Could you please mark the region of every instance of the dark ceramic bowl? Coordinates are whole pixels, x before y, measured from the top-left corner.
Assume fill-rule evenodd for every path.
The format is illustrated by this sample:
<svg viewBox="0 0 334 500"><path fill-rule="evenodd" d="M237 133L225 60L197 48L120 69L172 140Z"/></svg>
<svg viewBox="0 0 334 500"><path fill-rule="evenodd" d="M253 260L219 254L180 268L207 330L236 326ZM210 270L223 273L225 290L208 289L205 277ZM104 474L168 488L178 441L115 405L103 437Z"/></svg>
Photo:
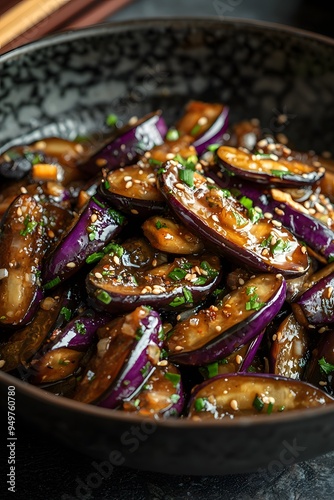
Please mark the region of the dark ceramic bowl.
<svg viewBox="0 0 334 500"><path fill-rule="evenodd" d="M334 114L334 40L284 27L236 20L224 21L217 19L187 20L159 20L105 25L51 37L16 50L1 57L0 144L3 150L15 142L29 142L45 136L56 135L70 138L102 127L107 112L114 112L125 118L135 115L140 116L156 108L162 108L168 120L172 121L189 98L197 98L228 103L232 111L232 120L257 116L267 130L286 133L300 149L330 150L334 148L333 134ZM287 465L297 460L304 460L334 449L334 406L306 411L206 423L178 420L151 422L133 416L56 397L0 372L1 401L6 404L7 386L16 386L17 411L42 430L57 436L64 443L97 459L121 462L128 466L155 471L180 474L221 474L247 472L261 468L269 470ZM283 113L289 120L283 125L276 119Z"/></svg>

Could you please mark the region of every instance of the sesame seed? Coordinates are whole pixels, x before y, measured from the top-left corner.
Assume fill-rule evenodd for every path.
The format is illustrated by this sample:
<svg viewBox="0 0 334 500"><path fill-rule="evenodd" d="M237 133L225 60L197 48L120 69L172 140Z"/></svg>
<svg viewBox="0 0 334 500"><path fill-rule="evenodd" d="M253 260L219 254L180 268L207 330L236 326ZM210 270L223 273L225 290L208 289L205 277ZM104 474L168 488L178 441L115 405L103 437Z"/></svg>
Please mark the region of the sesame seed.
<svg viewBox="0 0 334 500"><path fill-rule="evenodd" d="M202 126L207 124L208 120L207 117L203 116L201 116L198 121L198 125Z"/></svg>
<svg viewBox="0 0 334 500"><path fill-rule="evenodd" d="M128 181L127 183L126 181L125 189L129 189L133 186L133 182L132 181Z"/></svg>
<svg viewBox="0 0 334 500"><path fill-rule="evenodd" d="M146 151L144 155L146 158L150 158L151 156L151 152L147 151Z"/></svg>
<svg viewBox="0 0 334 500"><path fill-rule="evenodd" d="M143 174L143 170L141 169L138 171L139 175L142 175Z"/></svg>
<svg viewBox="0 0 334 500"><path fill-rule="evenodd" d="M98 167L102 167L106 165L107 164L107 160L103 158L99 158L95 160L95 163Z"/></svg>
<svg viewBox="0 0 334 500"><path fill-rule="evenodd" d="M325 381L319 381L319 385L322 386L326 386L327 384L327 382Z"/></svg>
<svg viewBox="0 0 334 500"><path fill-rule="evenodd" d="M225 390L224 389L223 394L228 394L228 392L229 391Z"/></svg>
<svg viewBox="0 0 334 500"><path fill-rule="evenodd" d="M168 365L168 361L166 360L162 360L158 362L157 365L158 366L166 366Z"/></svg>
<svg viewBox="0 0 334 500"><path fill-rule="evenodd" d="M277 121L279 124L283 124L287 122L288 118L286 114L281 114L277 117Z"/></svg>
<svg viewBox="0 0 334 500"><path fill-rule="evenodd" d="M272 246L276 244L277 242L277 237L275 236L273 236L270 242L270 243Z"/></svg>
<svg viewBox="0 0 334 500"><path fill-rule="evenodd" d="M239 278L238 281L240 285L244 285L245 284L245 280L241 278Z"/></svg>
<svg viewBox="0 0 334 500"><path fill-rule="evenodd" d="M125 182L132 181L132 176L128 175L124 176L124 179L123 179Z"/></svg>
<svg viewBox="0 0 334 500"><path fill-rule="evenodd" d="M307 252L307 248L304 246L301 247L301 252L304 254L308 253Z"/></svg>
<svg viewBox="0 0 334 500"><path fill-rule="evenodd" d="M22 186L20 189L21 193L23 194L27 194L27 189L26 188Z"/></svg>
<svg viewBox="0 0 334 500"><path fill-rule="evenodd" d="M315 329L316 328L315 325L309 324L308 325L308 329Z"/></svg>
<svg viewBox="0 0 334 500"><path fill-rule="evenodd" d="M184 185L180 183L176 183L175 187L178 189L179 189L184 191L185 189Z"/></svg>
<svg viewBox="0 0 334 500"><path fill-rule="evenodd" d="M231 399L230 405L233 410L237 411L239 409L238 407L238 403L234 398L232 401Z"/></svg>
<svg viewBox="0 0 334 500"><path fill-rule="evenodd" d="M327 327L321 327L318 331L319 335L320 334L324 333L327 329Z"/></svg>
<svg viewBox="0 0 334 500"><path fill-rule="evenodd" d="M218 310L218 308L217 307L212 305L210 308L210 310L214 311L215 312L219 311Z"/></svg>
<svg viewBox="0 0 334 500"><path fill-rule="evenodd" d="M97 279L101 279L103 277L101 273L97 272L95 272L95 276Z"/></svg>
<svg viewBox="0 0 334 500"><path fill-rule="evenodd" d="M51 230L48 230L48 235L50 239L51 237L51 239L55 237L55 233Z"/></svg>
<svg viewBox="0 0 334 500"><path fill-rule="evenodd" d="M317 202L316 201L315 206L316 210L321 213L322 213L326 210L325 209L322 205Z"/></svg>
<svg viewBox="0 0 334 500"><path fill-rule="evenodd" d="M242 363L243 359L244 358L240 355L237 355L235 359L236 359L236 363L239 365Z"/></svg>
<svg viewBox="0 0 334 500"><path fill-rule="evenodd" d="M280 133L278 134L277 135L277 139L280 143L285 145L288 144L288 139L286 135L281 133Z"/></svg>
<svg viewBox="0 0 334 500"><path fill-rule="evenodd" d="M179 345L177 345L174 350L176 351L180 351L184 350L184 347Z"/></svg>
<svg viewBox="0 0 334 500"><path fill-rule="evenodd" d="M97 218L98 218L97 215L98 214L93 213L95 214L92 214L90 218L92 223L96 222Z"/></svg>
<svg viewBox="0 0 334 500"><path fill-rule="evenodd" d="M277 336L275 333L272 337L272 340L275 342L277 340Z"/></svg>
<svg viewBox="0 0 334 500"><path fill-rule="evenodd" d="M256 206L255 205L254 209L256 212L261 213L262 213L262 211L260 207Z"/></svg>
<svg viewBox="0 0 334 500"><path fill-rule="evenodd" d="M0 360L0 368L2 368L5 364L5 360Z"/></svg>
<svg viewBox="0 0 334 500"><path fill-rule="evenodd" d="M189 325L196 326L198 324L199 320L198 318L191 318L189 322L191 324Z"/></svg>
<svg viewBox="0 0 334 500"><path fill-rule="evenodd" d="M266 139L263 139L258 142L258 146L261 148L266 146L268 142Z"/></svg>
<svg viewBox="0 0 334 500"><path fill-rule="evenodd" d="M282 223L280 221L272 220L272 223L275 227L280 228L282 227Z"/></svg>
<svg viewBox="0 0 334 500"><path fill-rule="evenodd" d="M66 267L70 268L74 268L76 267L76 263L74 262L68 262L66 265Z"/></svg>
<svg viewBox="0 0 334 500"><path fill-rule="evenodd" d="M17 210L17 214L19 217L22 216L22 211L20 207L18 207Z"/></svg>
<svg viewBox="0 0 334 500"><path fill-rule="evenodd" d="M233 306L229 303L226 303L225 306L225 308L230 308Z"/></svg>
<svg viewBox="0 0 334 500"><path fill-rule="evenodd" d="M158 262L157 263L157 259L153 259L152 263L152 267L156 267Z"/></svg>
<svg viewBox="0 0 334 500"><path fill-rule="evenodd" d="M216 331L219 332L223 329L222 328L220 325L217 325L215 328Z"/></svg>
<svg viewBox="0 0 334 500"><path fill-rule="evenodd" d="M275 207L275 210L274 208L276 214L282 216L286 215L285 214L284 211L277 207Z"/></svg>
<svg viewBox="0 0 334 500"><path fill-rule="evenodd" d="M219 222L219 217L215 214L212 215L212 220L216 222Z"/></svg>
<svg viewBox="0 0 334 500"><path fill-rule="evenodd" d="M265 218L270 220L271 218L272 220L273 216L270 212L265 212L264 215Z"/></svg>
<svg viewBox="0 0 334 500"><path fill-rule="evenodd" d="M134 209L131 209L131 213L135 215L137 215L139 213L138 210Z"/></svg>
<svg viewBox="0 0 334 500"><path fill-rule="evenodd" d="M333 291L333 287L332 286L328 286L330 287L327 287L326 292L326 293L328 300L331 296Z"/></svg>
<svg viewBox="0 0 334 500"><path fill-rule="evenodd" d="M266 248L262 250L261 254L264 256L268 255L269 253L268 248L267 250Z"/></svg>
<svg viewBox="0 0 334 500"><path fill-rule="evenodd" d="M135 123L138 121L138 117L136 116L132 116L129 120L128 124L131 125L137 124Z"/></svg>
<svg viewBox="0 0 334 500"><path fill-rule="evenodd" d="M207 177L207 181L209 184L213 184L216 182L211 178Z"/></svg>
<svg viewBox="0 0 334 500"><path fill-rule="evenodd" d="M120 260L118 256L116 255L114 255L113 260L114 261L116 265L119 265L120 264Z"/></svg>
<svg viewBox="0 0 334 500"><path fill-rule="evenodd" d="M316 212L317 211L313 208L311 208L310 207L309 212L310 215L314 215Z"/></svg>

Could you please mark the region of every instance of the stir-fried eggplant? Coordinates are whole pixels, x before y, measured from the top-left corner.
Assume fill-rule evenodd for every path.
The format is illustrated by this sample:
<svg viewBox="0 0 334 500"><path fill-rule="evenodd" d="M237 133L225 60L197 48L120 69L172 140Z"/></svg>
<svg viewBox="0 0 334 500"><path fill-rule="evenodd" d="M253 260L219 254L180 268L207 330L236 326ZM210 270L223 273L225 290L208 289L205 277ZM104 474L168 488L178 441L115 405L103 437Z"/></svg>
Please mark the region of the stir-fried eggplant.
<svg viewBox="0 0 334 500"><path fill-rule="evenodd" d="M334 399L327 395L322 391L307 383L282 377L259 374L223 374L204 382L194 389L189 406L188 417L197 420L219 419L226 418L230 419L243 416L269 415L273 413L298 409L317 407L334 403Z"/></svg>
<svg viewBox="0 0 334 500"><path fill-rule="evenodd" d="M111 312L128 311L139 305L149 305L164 310L175 310L193 306L201 301L215 289L221 277L221 267L219 258L211 254L205 254L195 257L177 257L171 262L166 262L165 254L153 251L146 239L130 239L122 245L115 245L101 260L88 275L86 281L87 289L91 302L97 309Z"/></svg>
<svg viewBox="0 0 334 500"><path fill-rule="evenodd" d="M251 279L237 290L225 296L218 306L211 306L207 309L203 309L185 321L180 323L168 334L167 347L170 359L174 362L184 364L203 365L223 358L230 354L239 347L249 342L261 332L265 327L276 315L281 308L285 299L286 289L286 284L282 275L262 274Z"/></svg>
<svg viewBox="0 0 334 500"><path fill-rule="evenodd" d="M321 388L331 395L334 395L334 333L332 329L327 330L324 328L320 335L315 348L313 349L311 357L305 369L303 379L317 387Z"/></svg>
<svg viewBox="0 0 334 500"><path fill-rule="evenodd" d="M186 168L174 161L166 162L162 173L159 177L160 187L170 206L185 225L215 246L217 251L260 271L281 272L288 276L296 276L305 273L308 267L307 257L295 237L276 220L262 218L258 212L250 216L246 207L236 200L230 191L220 188L211 178L206 178L197 172Z"/></svg>

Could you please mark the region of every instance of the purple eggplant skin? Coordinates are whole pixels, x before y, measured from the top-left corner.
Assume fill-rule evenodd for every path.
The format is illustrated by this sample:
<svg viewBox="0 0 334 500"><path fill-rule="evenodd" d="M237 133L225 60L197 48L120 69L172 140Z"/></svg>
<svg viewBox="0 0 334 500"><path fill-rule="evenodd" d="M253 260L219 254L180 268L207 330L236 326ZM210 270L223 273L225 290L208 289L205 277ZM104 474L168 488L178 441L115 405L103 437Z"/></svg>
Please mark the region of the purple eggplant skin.
<svg viewBox="0 0 334 500"><path fill-rule="evenodd" d="M197 172L191 172L173 160L166 162L158 178L160 188L166 199L169 206L178 218L190 229L216 248L217 252L245 265L249 268L264 272L278 272L290 277L294 277L304 274L308 267L308 260L296 238L277 221L264 218L251 219L247 208L237 201L230 191L221 189L212 179L206 178ZM275 244L271 244L272 237Z"/></svg>
<svg viewBox="0 0 334 500"><path fill-rule="evenodd" d="M222 360L217 361L201 369L201 373L204 373L205 378L211 378L219 374L230 373L240 373L247 372L251 365L257 353L265 332L265 328L263 331L248 343L242 346L238 349Z"/></svg>
<svg viewBox="0 0 334 500"><path fill-rule="evenodd" d="M311 340L308 331L301 325L297 321L291 312L283 321L279 326L276 332L272 337L272 341L269 353L269 360L270 372L276 375L284 376L292 379L301 380L303 376L304 369L310 355L311 345Z"/></svg>
<svg viewBox="0 0 334 500"><path fill-rule="evenodd" d="M318 281L301 295L292 305L294 313L298 321L303 325L307 327L310 325L318 326L325 325L334 325L334 271Z"/></svg>
<svg viewBox="0 0 334 500"><path fill-rule="evenodd" d="M284 202L274 200L270 193L266 194L253 184L242 182L236 182L232 185L239 190L243 196L250 198L256 206L260 208L265 212L275 213L275 218L291 231L295 236L303 241L312 249L317 252L329 262L334 256L334 231L323 222L305 211L301 212L289 204Z"/></svg>
<svg viewBox="0 0 334 500"><path fill-rule="evenodd" d="M217 151L217 157L222 168L235 175L246 180L253 181L262 184L274 186L299 187L304 185L308 186L321 180L324 175L325 170L316 168L307 164L291 159L279 158L275 155L270 155L256 154L228 146L221 146Z"/></svg>
<svg viewBox="0 0 334 500"><path fill-rule="evenodd" d="M147 307L142 306L127 314L112 321L98 331L99 341L97 345L97 351L87 366L86 371L78 385L74 399L86 403L97 403L106 407L113 408L121 404L122 400L130 398L135 392L139 390L153 371L160 359L160 349L165 338L160 317L157 312Z"/></svg>
<svg viewBox="0 0 334 500"><path fill-rule="evenodd" d="M44 235L44 225L45 221L43 208L31 195L23 194L15 199L2 218L0 232L0 243L1 247L0 262L1 277L0 284L0 324L4 326L23 326L31 320L43 295L39 275L46 247L46 241Z"/></svg>
<svg viewBox="0 0 334 500"><path fill-rule="evenodd" d="M110 321L110 316L102 313L98 313L92 309L88 309L83 312L74 318L63 328L59 331L55 333L55 339L51 337L50 342L46 343L31 361L30 366L29 381L35 384L41 384L58 381L71 375L79 368L81 359L93 344L96 336L97 329Z"/></svg>
<svg viewBox="0 0 334 500"><path fill-rule="evenodd" d="M150 310L147 315L141 319L137 334L140 338L130 355L120 374L114 382L110 394L99 403L99 406L110 408L116 408L121 402L130 397L145 383L149 374L154 370L155 365L159 362L160 354L160 349L162 348L164 337L161 319L158 313L154 310Z"/></svg>
<svg viewBox="0 0 334 500"><path fill-rule="evenodd" d="M224 106L221 112L212 125L200 136L196 138L193 144L196 150L198 155L200 155L204 153L209 145L221 142L224 134L228 128L228 124L229 110L228 106Z"/></svg>
<svg viewBox="0 0 334 500"><path fill-rule="evenodd" d="M282 275L261 274L251 279L237 290L225 296L218 306L210 306L208 310L203 310L176 326L168 335L166 346L171 361L177 364L200 365L210 364L226 357L243 345L251 341L264 329L280 310L284 302L286 294L286 283Z"/></svg>
<svg viewBox="0 0 334 500"><path fill-rule="evenodd" d="M118 135L96 152L86 161L77 166L80 170L91 175L96 175L102 167L108 170L123 167L132 163L143 153L151 149L156 145L162 144L167 131L167 126L161 114L161 111L156 111L138 120L135 124L126 126L124 129L120 130Z"/></svg>
<svg viewBox="0 0 334 500"><path fill-rule="evenodd" d="M156 419L166 418L180 416L183 410L185 403L185 396L180 372L175 366L169 363L165 366L157 366L138 393L137 393L129 399L124 401L119 409L146 417L152 417Z"/></svg>
<svg viewBox="0 0 334 500"><path fill-rule="evenodd" d="M90 305L96 309L113 313L132 310L139 305L148 305L163 311L169 311L182 310L200 302L215 290L222 276L223 269L219 258L212 254L204 254L190 258L178 257L171 262L166 262L165 254L153 250L145 238L128 239L122 246L116 245L109 254L105 255L86 277L86 286Z"/></svg>
<svg viewBox="0 0 334 500"><path fill-rule="evenodd" d="M44 266L43 275L44 288L49 289L68 279L80 269L86 263L86 259L92 254L101 251L106 244L119 234L126 222L125 217L108 205L97 196L93 196L75 223L67 232L54 250L49 256Z"/></svg>
<svg viewBox="0 0 334 500"><path fill-rule="evenodd" d="M334 404L334 399L319 389L305 382L293 380L288 378L264 374L223 374L210 379L195 387L192 393L188 409L188 418L199 421L213 419L219 420L224 418L231 419L238 417L248 416L267 415L270 419L270 414L278 412L304 409Z"/></svg>
<svg viewBox="0 0 334 500"><path fill-rule="evenodd" d="M316 346L313 350L305 370L303 377L304 380L322 389L327 393L334 397L334 330L332 329L321 333Z"/></svg>

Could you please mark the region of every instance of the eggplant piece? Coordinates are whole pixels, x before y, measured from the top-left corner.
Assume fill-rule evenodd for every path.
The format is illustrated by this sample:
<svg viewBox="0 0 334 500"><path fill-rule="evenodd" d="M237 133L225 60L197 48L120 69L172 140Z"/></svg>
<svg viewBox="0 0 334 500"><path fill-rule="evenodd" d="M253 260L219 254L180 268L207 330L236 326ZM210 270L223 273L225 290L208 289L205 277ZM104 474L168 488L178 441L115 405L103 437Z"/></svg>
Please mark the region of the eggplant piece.
<svg viewBox="0 0 334 500"><path fill-rule="evenodd" d="M158 216L152 216L142 224L143 233L150 242L153 247L164 252L185 255L191 255L200 253L204 248L203 241L181 224L170 218Z"/></svg>
<svg viewBox="0 0 334 500"><path fill-rule="evenodd" d="M165 254L154 252L145 239L130 239L121 246L115 246L109 254L105 255L97 265L88 275L86 279L86 285L91 304L94 308L112 313L131 310L140 305L149 305L160 310L178 310L190 307L200 302L214 290L218 284L222 273L220 261L218 257L207 253L197 257L177 257L170 263L166 263Z"/></svg>
<svg viewBox="0 0 334 500"><path fill-rule="evenodd" d="M306 328L310 325L320 326L323 325L334 325L334 271L322 278L307 290L292 304L292 308L297 320Z"/></svg>
<svg viewBox="0 0 334 500"><path fill-rule="evenodd" d="M279 375L293 379L301 380L308 359L310 354L310 339L308 333L305 328L298 323L293 314L289 314L281 324L272 338L272 342L269 355L270 372L276 375Z"/></svg>
<svg viewBox="0 0 334 500"><path fill-rule="evenodd" d="M96 175L102 167L110 170L128 165L134 162L143 153L150 150L156 145L162 144L167 131L167 127L164 120L161 115L161 111L157 111L145 116L134 124L128 125L119 131L117 136L115 136L105 144L87 160L78 164L80 170L91 175Z"/></svg>
<svg viewBox="0 0 334 500"><path fill-rule="evenodd" d="M279 272L292 277L302 275L308 268L308 260L296 238L276 220L260 218L260 214L250 216L248 209L244 206L226 189L221 189L212 179L208 179L200 174L189 169L185 169L179 164L173 160L166 163L164 168L159 177L159 185L170 207L184 224L201 237L215 247L218 252L246 265L246 267L262 271Z"/></svg>
<svg viewBox="0 0 334 500"><path fill-rule="evenodd" d="M316 387L319 387L332 396L334 395L334 330L328 330L322 333L315 348L313 349L311 357L306 367L303 379Z"/></svg>
<svg viewBox="0 0 334 500"><path fill-rule="evenodd" d="M104 246L113 238L118 235L125 223L125 217L103 202L97 196L91 198L86 207L78 218L74 225L69 229L47 260L44 266L43 273L44 288L47 289L53 288L76 273L86 263L86 259L92 254L101 251Z"/></svg>
<svg viewBox="0 0 334 500"><path fill-rule="evenodd" d="M226 131L228 127L228 122L229 108L225 105L214 103L208 103L200 101L190 101L186 107L184 115L177 123L175 128L180 135L190 135L194 140L193 144L196 149L198 154L202 154L210 144L211 144L221 141L223 135Z"/></svg>
<svg viewBox="0 0 334 500"><path fill-rule="evenodd" d="M260 374L223 374L204 382L194 389L189 405L188 418L198 421L224 418L233 419L237 417L249 416L266 415L283 411L298 410L334 404L334 399L320 390L307 383L282 377Z"/></svg>
<svg viewBox="0 0 334 500"><path fill-rule="evenodd" d="M42 384L54 382L64 379L76 373L81 365L82 358L92 345L95 338L96 330L103 325L110 321L110 316L102 313L98 313L91 309L87 309L79 315L74 318L63 328L59 331L55 333L55 338L50 340L34 357L31 361L28 373L29 381L34 384Z"/></svg>
<svg viewBox="0 0 334 500"><path fill-rule="evenodd" d="M120 409L124 411L135 413L141 416L150 417L157 419L175 416L179 416L182 412L185 403L185 399L180 372L172 363L165 366L157 366L152 374L147 380L138 393L133 396L129 399L124 401Z"/></svg>
<svg viewBox="0 0 334 500"><path fill-rule="evenodd" d="M0 324L10 326L22 326L31 320L43 295L39 277L42 259L46 248L43 227L45 220L42 206L31 196L24 194L16 198L7 211L1 222L0 244L2 249L0 257Z"/></svg>
<svg viewBox="0 0 334 500"><path fill-rule="evenodd" d="M293 160L288 160L280 158L272 154L267 155L261 154L253 154L247 151L227 146L221 146L217 151L217 156L222 168L233 174L246 180L253 181L267 185L284 186L298 186L314 184L319 181L324 175L325 169L318 169L309 165Z"/></svg>
<svg viewBox="0 0 334 500"><path fill-rule="evenodd" d="M251 279L238 289L225 296L219 304L200 311L187 320L179 324L169 333L166 347L171 361L179 364L202 365L212 363L226 357L241 346L249 342L261 332L280 310L284 302L286 293L286 283L282 275L262 274Z"/></svg>
<svg viewBox="0 0 334 500"><path fill-rule="evenodd" d="M6 151L0 159L0 176L5 179L18 181L22 179L28 175L31 170L33 162L33 158L37 156L33 154L24 154L20 153L14 149Z"/></svg>
<svg viewBox="0 0 334 500"><path fill-rule="evenodd" d="M194 137L187 135L182 135L176 139L168 140L168 133L163 144L158 145L153 148L142 157L141 161L144 161L156 168L158 168L165 162L169 159L176 157L174 156L181 157L185 162L188 158L189 162L191 160L197 161L197 151L193 145ZM177 130L176 132L178 135L179 133Z"/></svg>
<svg viewBox="0 0 334 500"><path fill-rule="evenodd" d="M249 342L239 348L225 358L205 366L200 372L204 373L205 378L211 378L219 374L234 373L240 373L247 372L251 366L256 355L263 338L265 330L262 331L262 332Z"/></svg>
<svg viewBox="0 0 334 500"><path fill-rule="evenodd" d="M133 216L147 217L155 213L163 213L166 209L166 204L164 198L161 194L156 185L156 174L154 168L148 164L141 162L137 164L112 171L107 174L106 178L100 185L99 189L100 195L118 209Z"/></svg>
<svg viewBox="0 0 334 500"><path fill-rule="evenodd" d="M106 325L105 330L109 332L108 336L99 340L97 347L97 353L88 365L86 371L75 392L74 399L86 403L97 403L102 406L115 409L124 399L130 398L145 382L159 361L160 357L160 351L164 338L161 321L157 312L146 307L141 306L125 316Z"/></svg>

